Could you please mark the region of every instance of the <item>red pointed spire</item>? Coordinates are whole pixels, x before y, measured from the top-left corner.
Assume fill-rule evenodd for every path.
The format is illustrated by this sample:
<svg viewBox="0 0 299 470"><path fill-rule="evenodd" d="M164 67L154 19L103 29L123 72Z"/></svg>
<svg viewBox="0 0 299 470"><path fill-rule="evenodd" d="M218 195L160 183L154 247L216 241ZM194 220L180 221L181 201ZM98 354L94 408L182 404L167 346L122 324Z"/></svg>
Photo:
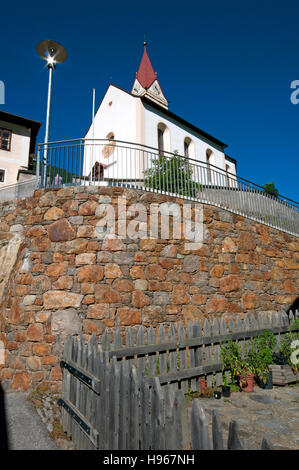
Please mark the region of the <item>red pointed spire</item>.
<svg viewBox="0 0 299 470"><path fill-rule="evenodd" d="M148 89L157 78L156 73L155 73L147 53L146 48L146 42L144 42L144 51L143 55L136 77L141 86L145 89Z"/></svg>

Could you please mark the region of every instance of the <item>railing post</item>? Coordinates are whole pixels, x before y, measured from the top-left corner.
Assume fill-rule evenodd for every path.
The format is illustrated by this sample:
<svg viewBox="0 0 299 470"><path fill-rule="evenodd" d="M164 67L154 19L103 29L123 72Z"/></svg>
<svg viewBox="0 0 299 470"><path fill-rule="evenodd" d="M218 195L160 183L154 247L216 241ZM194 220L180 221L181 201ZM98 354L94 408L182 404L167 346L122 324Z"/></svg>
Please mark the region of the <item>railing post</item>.
<svg viewBox="0 0 299 470"><path fill-rule="evenodd" d="M35 189L38 189L39 187L40 168L40 147L38 146L37 160L36 163L36 176Z"/></svg>

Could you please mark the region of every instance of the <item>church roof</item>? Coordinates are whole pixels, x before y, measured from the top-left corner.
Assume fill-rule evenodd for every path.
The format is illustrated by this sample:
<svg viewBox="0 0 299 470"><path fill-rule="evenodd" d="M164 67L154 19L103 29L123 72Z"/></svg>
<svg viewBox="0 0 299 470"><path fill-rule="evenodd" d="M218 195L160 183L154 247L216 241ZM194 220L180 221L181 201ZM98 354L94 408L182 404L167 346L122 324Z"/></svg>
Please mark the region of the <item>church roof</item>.
<svg viewBox="0 0 299 470"><path fill-rule="evenodd" d="M144 51L143 55L136 77L141 86L145 89L148 89L157 78L156 74L151 63L146 50L146 42L144 45Z"/></svg>

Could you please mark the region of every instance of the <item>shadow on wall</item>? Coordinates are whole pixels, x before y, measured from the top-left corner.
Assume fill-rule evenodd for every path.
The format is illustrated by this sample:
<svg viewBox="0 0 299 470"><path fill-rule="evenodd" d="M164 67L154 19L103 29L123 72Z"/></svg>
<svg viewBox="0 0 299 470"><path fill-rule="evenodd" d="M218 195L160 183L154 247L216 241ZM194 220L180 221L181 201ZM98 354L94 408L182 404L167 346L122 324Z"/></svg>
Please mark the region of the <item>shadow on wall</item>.
<svg viewBox="0 0 299 470"><path fill-rule="evenodd" d="M297 309L299 312L299 297L297 297L290 307L288 309L286 312L288 314L289 314L291 310L294 314Z"/></svg>
<svg viewBox="0 0 299 470"><path fill-rule="evenodd" d="M5 394L2 388L1 383L0 385L0 450L9 450L8 436L7 425L6 417L5 398Z"/></svg>

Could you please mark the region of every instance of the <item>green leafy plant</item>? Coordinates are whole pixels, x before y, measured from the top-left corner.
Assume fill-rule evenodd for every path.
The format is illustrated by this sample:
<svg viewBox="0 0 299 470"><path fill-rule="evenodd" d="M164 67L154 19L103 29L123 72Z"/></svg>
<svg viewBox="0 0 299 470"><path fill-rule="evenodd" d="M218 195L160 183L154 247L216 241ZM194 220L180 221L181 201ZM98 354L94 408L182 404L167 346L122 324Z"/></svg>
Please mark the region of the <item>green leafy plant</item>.
<svg viewBox="0 0 299 470"><path fill-rule="evenodd" d="M227 385L227 378L225 372L229 368L232 384L236 380L238 376L238 372L240 369L242 361L242 352L241 348L235 340L229 340L221 346L222 371L223 381L223 385Z"/></svg>
<svg viewBox="0 0 299 470"><path fill-rule="evenodd" d="M272 181L271 183L267 183L264 185L263 186L264 192L269 195L277 197L279 193L277 188L275 188L275 185Z"/></svg>
<svg viewBox="0 0 299 470"><path fill-rule="evenodd" d="M273 332L269 330L265 330L262 334L256 337L251 339L250 348L248 355L248 361L250 365L252 371L258 378L266 383L269 370L269 365L273 363L274 359L274 350L276 346L276 340L275 336Z"/></svg>
<svg viewBox="0 0 299 470"><path fill-rule="evenodd" d="M172 156L159 155L158 158L152 160L152 167L146 170L145 171L145 184L148 188L174 193L186 196L195 196L201 188L199 184L192 179L193 170L187 159L179 155L177 149Z"/></svg>

